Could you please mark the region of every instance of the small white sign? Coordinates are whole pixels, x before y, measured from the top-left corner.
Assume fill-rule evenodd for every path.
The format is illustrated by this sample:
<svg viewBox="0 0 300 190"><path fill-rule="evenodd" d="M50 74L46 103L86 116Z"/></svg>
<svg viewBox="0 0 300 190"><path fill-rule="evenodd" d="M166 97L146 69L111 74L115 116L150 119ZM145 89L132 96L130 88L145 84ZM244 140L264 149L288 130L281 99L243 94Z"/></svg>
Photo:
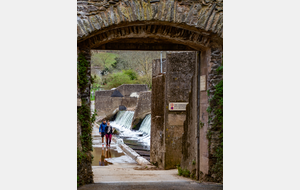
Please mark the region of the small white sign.
<svg viewBox="0 0 300 190"><path fill-rule="evenodd" d="M206 75L202 75L201 77L200 75L200 91L206 91Z"/></svg>
<svg viewBox="0 0 300 190"><path fill-rule="evenodd" d="M77 107L80 107L82 105L81 100L80 98L77 98Z"/></svg>
<svg viewBox="0 0 300 190"><path fill-rule="evenodd" d="M172 111L186 111L186 104L187 106L188 102L170 102L169 105L169 110Z"/></svg>

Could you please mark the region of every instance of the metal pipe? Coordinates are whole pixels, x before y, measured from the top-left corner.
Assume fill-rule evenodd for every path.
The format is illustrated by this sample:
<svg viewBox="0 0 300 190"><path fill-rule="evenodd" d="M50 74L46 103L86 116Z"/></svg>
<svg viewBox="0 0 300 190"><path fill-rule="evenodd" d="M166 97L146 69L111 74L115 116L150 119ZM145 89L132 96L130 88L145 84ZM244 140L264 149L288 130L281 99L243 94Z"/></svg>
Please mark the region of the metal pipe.
<svg viewBox="0 0 300 190"><path fill-rule="evenodd" d="M162 72L162 50L161 52L161 74Z"/></svg>

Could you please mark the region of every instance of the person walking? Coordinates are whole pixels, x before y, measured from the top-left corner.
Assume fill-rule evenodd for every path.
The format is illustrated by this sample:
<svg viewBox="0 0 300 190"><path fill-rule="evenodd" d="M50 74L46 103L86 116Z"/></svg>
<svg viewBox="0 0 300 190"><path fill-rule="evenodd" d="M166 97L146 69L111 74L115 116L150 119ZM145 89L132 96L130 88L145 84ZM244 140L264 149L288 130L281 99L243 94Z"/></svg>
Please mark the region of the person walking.
<svg viewBox="0 0 300 190"><path fill-rule="evenodd" d="M110 122L108 122L106 128L105 127L106 137L106 147L110 147L111 142L112 134L113 133L112 128L110 124Z"/></svg>
<svg viewBox="0 0 300 190"><path fill-rule="evenodd" d="M105 134L105 129L107 125L106 122L106 121L104 118L102 122L100 125L99 129L99 133L102 138L102 147L104 147L104 137L106 133Z"/></svg>

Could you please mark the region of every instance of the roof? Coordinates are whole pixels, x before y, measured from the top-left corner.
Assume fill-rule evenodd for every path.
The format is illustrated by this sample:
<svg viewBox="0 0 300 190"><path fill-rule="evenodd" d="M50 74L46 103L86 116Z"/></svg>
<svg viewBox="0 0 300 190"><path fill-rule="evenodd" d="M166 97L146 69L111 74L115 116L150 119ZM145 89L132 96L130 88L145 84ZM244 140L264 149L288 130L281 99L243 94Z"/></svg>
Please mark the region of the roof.
<svg viewBox="0 0 300 190"><path fill-rule="evenodd" d="M114 90L114 91L111 96L112 97L124 97L118 90Z"/></svg>

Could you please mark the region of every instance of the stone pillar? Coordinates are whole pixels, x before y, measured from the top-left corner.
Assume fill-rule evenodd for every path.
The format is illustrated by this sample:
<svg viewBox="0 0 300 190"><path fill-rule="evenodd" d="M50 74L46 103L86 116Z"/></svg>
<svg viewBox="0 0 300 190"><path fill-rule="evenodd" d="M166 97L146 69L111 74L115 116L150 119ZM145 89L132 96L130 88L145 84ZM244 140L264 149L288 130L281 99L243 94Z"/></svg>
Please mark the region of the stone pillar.
<svg viewBox="0 0 300 190"><path fill-rule="evenodd" d="M88 48L79 48L79 53L82 54L89 63L89 66L87 68L87 76L89 80L89 84L85 89L81 89L81 99L87 100L85 101L89 104L91 103L90 100L90 95L91 79L91 63L90 65L91 59L91 50Z"/></svg>
<svg viewBox="0 0 300 190"><path fill-rule="evenodd" d="M220 111L221 106L219 103L219 99L213 99L217 91L220 97L220 89L217 90L216 88L221 81L223 81L223 72L218 70L222 64L222 47L212 47L211 50L211 59L209 63L207 71L208 71L207 84L207 90L209 93L208 97L209 101L208 102L210 107L210 111L206 113L208 113L209 122L208 122L209 144L208 149L209 159L209 163L208 168L209 166L208 176L205 176L211 179L209 180L222 183L223 179L223 169L220 161L221 157L215 154L217 149L223 147L222 144L223 138L220 136L223 130L222 122L217 121L222 117L219 114L217 117L217 110ZM218 162L217 164L217 160L219 160Z"/></svg>
<svg viewBox="0 0 300 190"><path fill-rule="evenodd" d="M189 93L191 90L191 84L192 78L195 74L196 56L196 52L180 52L178 53L168 53L165 63L166 69L166 73L160 74L154 69L152 81L152 103L151 112L152 116L151 125L151 148L150 161L161 168L168 169L176 168L177 165L181 163L182 151L182 138L184 127L184 122L186 118L186 111L169 111L169 102L189 102ZM158 63L154 59L153 63L153 67L157 67Z"/></svg>
<svg viewBox="0 0 300 190"><path fill-rule="evenodd" d="M164 157L165 153L164 140L164 122L165 114L164 116L165 96L165 74L160 74L162 75L154 75L154 77L152 77L152 85L151 106L151 133L150 154L150 162L162 169L164 168Z"/></svg>
<svg viewBox="0 0 300 190"><path fill-rule="evenodd" d="M200 123L203 123L203 125L200 129L200 142L199 146L200 150L199 155L200 164L199 169L199 173L200 179L202 175L203 176L207 175L209 170L209 159L208 144L208 140L206 136L207 135L208 125L208 115L207 111L206 111L209 105L208 103L207 88L207 81L206 81L204 90L200 90ZM211 52L209 48L208 50L204 51L201 52L200 77L202 76L202 77L207 79L208 67L209 67ZM204 85L202 84L201 84L201 80L199 85Z"/></svg>
<svg viewBox="0 0 300 190"><path fill-rule="evenodd" d="M199 129L198 128L198 112L199 108L198 103L198 77L199 61L198 56L199 58L199 52L197 52L195 56L196 62L195 66L194 75L191 82L191 91L189 95L189 102L187 106L186 107L186 119L184 123L184 128L182 140L182 158L180 166L182 169L186 169L190 171L191 175L192 178L197 179L198 177L199 160L198 157Z"/></svg>
<svg viewBox="0 0 300 190"><path fill-rule="evenodd" d="M189 98L189 93L191 90L191 80L194 75L196 60L196 52L181 52L179 53L168 53L167 57L166 86L166 90L165 113L165 169L170 169L174 168L181 163L182 147L182 138L184 126L184 122L186 118L186 111L169 111L169 102L188 102Z"/></svg>
<svg viewBox="0 0 300 190"><path fill-rule="evenodd" d="M81 139L80 137L85 129L81 122L80 124L79 118L77 118L77 130L77 144L79 152L78 151L77 155L82 155L76 158L81 161L79 165L77 165L77 175L79 179L78 182L81 185L86 184L93 183L93 174L91 165L92 161L92 156L90 151L84 151L84 143L80 143ZM91 57L90 49L88 48L80 48L80 47L76 49L78 54L77 58L79 58L79 54L83 55L86 60L88 63L85 70L84 71L87 78L87 85L84 87L79 88L81 86L80 83L80 73L83 71L80 69L77 70L77 83L78 89L77 94L77 101L80 102L77 107L78 111L79 114L81 110L80 107L83 106L87 106L90 108L90 97L91 75L91 67L90 63ZM91 113L89 113L85 118L86 122L90 122ZM89 137L91 138L91 134L89 134L90 136Z"/></svg>

